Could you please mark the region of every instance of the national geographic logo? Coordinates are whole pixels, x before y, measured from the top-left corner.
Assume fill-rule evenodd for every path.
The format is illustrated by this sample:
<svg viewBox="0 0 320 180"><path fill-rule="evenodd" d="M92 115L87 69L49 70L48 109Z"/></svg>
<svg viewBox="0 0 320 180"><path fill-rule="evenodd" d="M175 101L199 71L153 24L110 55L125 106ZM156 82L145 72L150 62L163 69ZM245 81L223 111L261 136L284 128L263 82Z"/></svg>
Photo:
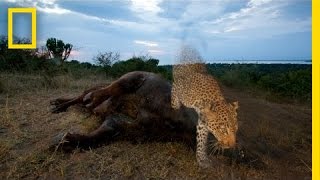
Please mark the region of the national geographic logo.
<svg viewBox="0 0 320 180"><path fill-rule="evenodd" d="M36 47L36 8L8 8L8 49L35 49ZM32 26L31 35L31 44L14 44L13 39L13 14L16 13L31 13L31 18L32 22L31 28Z"/></svg>

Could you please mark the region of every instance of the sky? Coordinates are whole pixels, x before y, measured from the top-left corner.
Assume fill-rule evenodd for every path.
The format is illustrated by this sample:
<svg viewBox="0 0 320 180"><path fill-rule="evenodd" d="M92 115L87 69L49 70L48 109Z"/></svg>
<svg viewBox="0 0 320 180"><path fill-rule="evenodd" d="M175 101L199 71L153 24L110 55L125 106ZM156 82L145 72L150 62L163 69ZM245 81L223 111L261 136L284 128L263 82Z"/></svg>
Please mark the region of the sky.
<svg viewBox="0 0 320 180"><path fill-rule="evenodd" d="M93 62L93 57L100 52L119 52L121 60L127 59L133 56L149 55L160 60L160 64L171 64L175 62L178 52L182 45L190 45L198 50L206 62L212 63L223 60L292 60L311 59L311 0L177 0L93 0L89 1L81 0L0 0L0 35L7 35L7 8L14 7L37 7L37 47L44 46L47 38L54 37L60 39L75 46L69 60L75 59L84 62ZM14 14L13 27L14 34L20 37L31 37L31 14Z"/></svg>

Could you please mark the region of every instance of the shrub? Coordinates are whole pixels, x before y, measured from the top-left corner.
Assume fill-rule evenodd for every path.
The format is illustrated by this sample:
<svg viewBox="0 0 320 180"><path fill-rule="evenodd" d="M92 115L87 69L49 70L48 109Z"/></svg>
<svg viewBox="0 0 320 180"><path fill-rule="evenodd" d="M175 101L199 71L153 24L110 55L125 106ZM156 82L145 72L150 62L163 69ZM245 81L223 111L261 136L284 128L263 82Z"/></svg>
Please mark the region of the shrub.
<svg viewBox="0 0 320 180"><path fill-rule="evenodd" d="M110 72L109 74L114 77L118 77L126 73L133 71L145 71L157 73L161 74L163 77L169 79L169 80L172 79L169 71L166 69L158 66L159 61L160 60L149 57L150 58L140 57L135 57L135 56L125 61L119 61L113 64L114 65L110 68Z"/></svg>
<svg viewBox="0 0 320 180"><path fill-rule="evenodd" d="M209 72L222 82L224 85L244 89L258 89L263 92L264 91L272 94L268 95L270 96L281 97L293 100L306 101L311 101L312 77L311 65L287 64L219 64L208 64Z"/></svg>

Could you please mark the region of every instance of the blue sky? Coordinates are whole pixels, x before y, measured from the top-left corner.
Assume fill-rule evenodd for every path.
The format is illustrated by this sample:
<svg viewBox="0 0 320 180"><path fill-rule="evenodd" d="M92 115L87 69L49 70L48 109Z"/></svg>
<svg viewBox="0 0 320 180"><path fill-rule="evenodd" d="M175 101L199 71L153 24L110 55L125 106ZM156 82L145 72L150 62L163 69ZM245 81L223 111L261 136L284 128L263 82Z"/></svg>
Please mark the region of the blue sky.
<svg viewBox="0 0 320 180"><path fill-rule="evenodd" d="M243 59L258 60L286 60L311 59L311 0L196 0L192 1L184 0L93 0L89 1L75 0L4 0L0 1L0 34L7 35L7 7L37 7L37 42L38 46L44 45L47 38L56 37L74 45L75 49L70 59L92 62L92 58L99 52L110 51L120 52L121 59L126 59L134 55L143 55L148 54L160 60L160 64L172 64L182 44L189 44L196 48L207 62L212 62L223 60ZM16 14L14 18L14 35L25 37L30 36L30 15L23 16Z"/></svg>

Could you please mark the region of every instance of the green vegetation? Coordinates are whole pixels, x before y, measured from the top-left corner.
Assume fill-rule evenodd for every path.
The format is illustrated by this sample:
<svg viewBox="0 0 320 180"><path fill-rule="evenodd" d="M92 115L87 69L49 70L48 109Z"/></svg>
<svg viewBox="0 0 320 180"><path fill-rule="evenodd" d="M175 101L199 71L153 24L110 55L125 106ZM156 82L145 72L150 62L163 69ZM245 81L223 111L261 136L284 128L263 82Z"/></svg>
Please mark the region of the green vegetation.
<svg viewBox="0 0 320 180"><path fill-rule="evenodd" d="M161 74L161 75L167 79L172 79L171 74L168 70L160 66L158 66L159 61L158 59L141 57L135 57L135 56L125 61L120 61L115 63L110 70L110 75L114 77L118 77L128 72L133 71L145 71L157 73Z"/></svg>
<svg viewBox="0 0 320 180"><path fill-rule="evenodd" d="M112 81L111 77L117 77L127 72L135 70L150 71L162 74L167 79L172 80L172 66L158 66L159 60L147 56L135 57L125 60L116 59L104 65L98 63L94 64L72 60L66 60L60 65L48 55L48 51L46 47L34 50L13 50L7 49L7 37L0 37L0 164L0 179L68 179L76 177L82 177L88 179L235 179L294 179L301 179L311 177L312 128L311 107L303 105L271 103L259 98L245 94L246 92L261 93L271 100L279 99L278 102L283 102L281 98L310 103L311 97L311 65L301 65L277 64L273 65L257 64L209 64L208 69L221 83L227 99L241 102L238 115L241 122L238 135L240 146L246 148L245 154L254 153L267 164L266 169L258 170L251 166L251 161L244 164L235 164L228 159L218 156L214 156L214 167L202 170L198 167L194 152L182 144L170 142L166 143L160 142L145 143L140 141L132 143L124 141L108 143L101 147L88 150L77 149L71 153L53 152L47 149L52 142L52 138L59 133L68 131L72 132L87 133L101 124L101 118L94 116L89 116L79 108L70 108L67 113L57 115L49 113L49 100L55 98L67 95L74 96L93 86ZM21 39L21 43L29 40ZM216 141L209 141L212 145ZM106 57L102 60L111 60Z"/></svg>
<svg viewBox="0 0 320 180"><path fill-rule="evenodd" d="M312 86L312 72L311 65L303 64L230 64L209 64L208 66L209 72L219 79L224 85L236 88L244 89L254 91L266 92L268 100L276 100L279 98L282 100L290 101L311 102Z"/></svg>
<svg viewBox="0 0 320 180"><path fill-rule="evenodd" d="M61 40L51 38L47 40L47 45L41 49L30 50L10 49L7 48L7 38L4 36L0 36L0 72L11 72L39 75L44 79L43 81L49 83L46 85L56 87L56 82L52 82L57 76L66 75L70 76L75 79L80 79L88 75L99 76L104 76L116 78L130 71L145 71L154 72L160 74L165 78L172 81L172 66L168 65L164 66L159 66L159 60L151 57L147 55L138 57L134 56L126 60L120 60L120 54L112 52L99 53L93 59L96 64L92 64L88 62L80 62L76 60L66 61L73 47L71 44L66 44ZM312 73L311 69L311 65L285 64L208 64L207 66L210 73L218 79L223 85L247 91L256 92L264 94L266 98L273 101L278 100L289 102L311 102ZM30 40L15 38L19 43L25 43ZM3 83L0 82L0 92L4 91Z"/></svg>
<svg viewBox="0 0 320 180"><path fill-rule="evenodd" d="M65 44L63 41L55 38L49 38L46 43L47 53L49 56L56 60L59 65L63 65L63 64L70 55L71 51L72 51L73 45L68 43Z"/></svg>
<svg viewBox="0 0 320 180"><path fill-rule="evenodd" d="M7 37L1 35L0 40L0 72L12 72L32 74L39 74L48 80L56 76L67 74L75 78L81 78L88 75L102 75L104 74L109 77L118 77L128 72L136 70L153 72L162 74L166 79L171 79L170 73L165 69L158 66L159 60L153 58L147 55L138 57L134 56L127 60L119 60L120 54L111 52L100 53L95 57L93 58L96 64L97 65L86 62L80 62L76 60L66 61L70 54L73 47L71 44L65 44L62 40L58 40L55 38L48 38L46 46L40 49L30 50L12 49L8 49L7 44ZM19 42L26 43L28 40L16 38Z"/></svg>

